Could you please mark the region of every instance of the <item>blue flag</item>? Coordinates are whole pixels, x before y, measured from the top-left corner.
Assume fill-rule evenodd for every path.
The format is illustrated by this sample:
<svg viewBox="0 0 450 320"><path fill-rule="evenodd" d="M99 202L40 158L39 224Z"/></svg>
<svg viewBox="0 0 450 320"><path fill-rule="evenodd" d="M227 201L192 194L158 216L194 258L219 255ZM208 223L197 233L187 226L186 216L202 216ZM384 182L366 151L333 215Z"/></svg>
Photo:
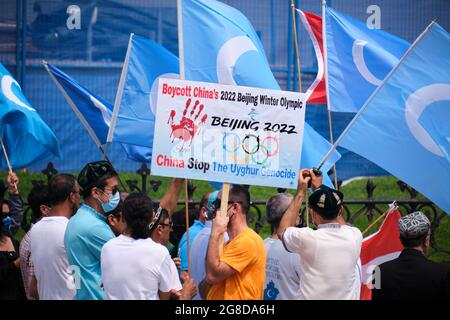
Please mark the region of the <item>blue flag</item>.
<svg viewBox="0 0 450 320"><path fill-rule="evenodd" d="M327 65L328 105L331 111L344 112L357 112L371 94L398 62L409 47L409 43L389 33L375 29L369 29L366 24L353 18L347 16L327 7L326 12L326 35Z"/></svg>
<svg viewBox="0 0 450 320"><path fill-rule="evenodd" d="M108 137L108 142L120 142L152 148L153 144L154 127L155 121L157 87L159 77L170 78L179 78L179 65L178 58L169 51L152 41L148 39L132 34L130 40L126 59L124 63L123 78L120 79L123 84L123 91L119 83L118 95L113 116L112 125Z"/></svg>
<svg viewBox="0 0 450 320"><path fill-rule="evenodd" d="M53 132L41 118L37 112L31 105L23 94L18 83L4 67L1 63L0 66L0 136L2 139L11 165L14 169L26 167L36 161L42 160L52 155L60 157L60 151L57 140ZM1 151L1 165L4 169L8 169L6 159Z"/></svg>
<svg viewBox="0 0 450 320"><path fill-rule="evenodd" d="M450 180L450 163L436 141L427 132L434 129L429 127L430 123L443 128L442 133L447 132L446 140L449 140L450 98L450 35L437 24L433 24L431 28L417 43L404 60L381 87L375 96L368 103L342 140L341 145L346 148L365 157L404 181L420 192L450 215L450 198L448 194L448 184Z"/></svg>
<svg viewBox="0 0 450 320"><path fill-rule="evenodd" d="M449 101L441 101L442 98L449 98L448 87L443 87L441 91L442 97L435 96L435 107L432 111L423 113L419 120L419 122L430 136L436 144L440 149L442 153L436 150L437 153L446 157L450 163L450 121L443 122L442 119L450 119L449 105Z"/></svg>
<svg viewBox="0 0 450 320"><path fill-rule="evenodd" d="M231 7L218 1L192 0L182 0L182 24L185 79L191 80L274 89L279 90L280 88L272 73L261 42L252 25L242 13ZM305 122L302 156L300 166L304 168L310 168L318 165L332 145L316 132ZM324 172L328 171L340 156L336 150L322 168ZM324 175L324 183L331 185L328 175Z"/></svg>
<svg viewBox="0 0 450 320"><path fill-rule="evenodd" d="M56 67L50 64L44 64L55 83L63 94L70 105L98 147L106 143L108 131L110 126L113 106L104 100L94 94ZM151 149L144 147L122 144L122 145L129 159L139 162L151 162Z"/></svg>

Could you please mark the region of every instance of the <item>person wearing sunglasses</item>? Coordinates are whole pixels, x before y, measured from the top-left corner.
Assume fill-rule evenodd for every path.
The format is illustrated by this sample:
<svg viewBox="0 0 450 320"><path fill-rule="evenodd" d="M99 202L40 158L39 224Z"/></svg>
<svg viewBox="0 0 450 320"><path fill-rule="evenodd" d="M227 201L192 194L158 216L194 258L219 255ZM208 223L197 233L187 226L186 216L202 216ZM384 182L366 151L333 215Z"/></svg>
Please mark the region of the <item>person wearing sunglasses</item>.
<svg viewBox="0 0 450 320"><path fill-rule="evenodd" d="M211 196L211 193L205 195L201 198L200 205L200 210L196 211L194 217L195 217L194 222L189 228L189 247L191 259L190 263L192 268L192 257L193 253L192 248L194 242L199 233L204 229L207 218L207 205L208 201ZM179 243L178 248L178 256L181 261L180 272L180 278L185 279L188 274L188 256L187 235L185 231ZM217 195L218 191L215 192ZM200 280L204 278L202 277ZM206 249L205 252L206 255ZM204 261L204 255L203 258Z"/></svg>
<svg viewBox="0 0 450 320"><path fill-rule="evenodd" d="M212 225L212 221L214 218L220 205L220 199L218 202L217 199L219 192L218 190L203 196L201 203L200 215L204 217L205 221L205 226L198 233L195 239L191 240L192 242L190 253L191 272L191 276L194 280L197 288L201 280L205 278L206 274L205 263L208 246ZM198 292L194 297L193 300L201 300L201 296ZM225 231L224 238L225 243L229 240L227 233Z"/></svg>
<svg viewBox="0 0 450 320"><path fill-rule="evenodd" d="M160 215L154 225L151 231L151 237L153 241L162 245L168 247L170 239L170 234L173 230L173 223L171 218L169 214L166 209L162 209Z"/></svg>
<svg viewBox="0 0 450 320"><path fill-rule="evenodd" d="M108 213L115 209L119 203L120 197L118 186L118 174L109 161L95 161L87 164L81 171L78 176L78 182L81 189L84 202L78 210L76 214L70 219L65 232L64 242L70 266L79 271L74 276L79 278L79 286L76 293L75 299L80 300L99 300L104 299L104 293L101 287L101 277L100 258L101 250L104 244L115 237L107 222Z"/></svg>
<svg viewBox="0 0 450 320"><path fill-rule="evenodd" d="M230 189L226 215L217 214L213 221L206 259L206 277L199 285L200 295L208 300L262 300L263 296L265 277L266 253L262 238L246 224L250 205L250 196L247 189L238 185L233 185ZM223 255L219 254L220 250L219 245L226 231L230 240L223 246ZM218 197L216 208L219 208L220 197Z"/></svg>

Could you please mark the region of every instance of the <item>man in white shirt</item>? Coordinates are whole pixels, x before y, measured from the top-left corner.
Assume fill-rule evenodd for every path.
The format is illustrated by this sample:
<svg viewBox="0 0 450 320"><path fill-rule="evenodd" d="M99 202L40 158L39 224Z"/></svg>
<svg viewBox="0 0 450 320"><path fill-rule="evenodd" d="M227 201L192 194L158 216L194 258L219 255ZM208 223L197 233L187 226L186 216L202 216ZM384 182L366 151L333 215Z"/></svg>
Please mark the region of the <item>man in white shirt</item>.
<svg viewBox="0 0 450 320"><path fill-rule="evenodd" d="M343 193L321 184L321 176L316 176L312 170L302 170L299 175L299 182L297 192L290 206L281 220L278 234L287 250L300 254L301 258L302 275L300 283L300 299L319 299L358 300L356 287L358 279L354 270L360 254L362 239L362 235L359 229L345 225L341 225L338 220L338 216L342 209ZM306 195L308 183L311 179L314 191L309 198L308 202L311 210L311 220L319 229L315 230L308 228L293 228L302 203Z"/></svg>
<svg viewBox="0 0 450 320"><path fill-rule="evenodd" d="M72 300L76 292L74 280L72 276L72 270L69 265L64 244L64 235L69 218L75 213L79 206L80 202L80 188L74 176L69 174L59 174L51 178L48 186L49 190L48 194L50 207L48 214L32 227L30 234L31 250L31 254L33 258L34 270L36 281L31 281L32 285L37 282L37 290L39 295L39 299L46 300Z"/></svg>
<svg viewBox="0 0 450 320"><path fill-rule="evenodd" d="M293 196L286 193L280 193L270 198L266 204L266 215L267 221L271 226L272 235L264 240L264 245L267 253L266 264L266 278L264 296L264 300L294 300L300 298L299 293L301 273L300 254L287 252L279 238L278 239L277 231L282 217L292 202Z"/></svg>
<svg viewBox="0 0 450 320"><path fill-rule="evenodd" d="M125 229L119 237L110 240L103 247L101 253L101 273L106 299L113 300L151 300L168 299L174 296L184 299L190 299L195 293L193 279L186 280L185 285L181 285L176 267L166 247L153 241L150 236L153 225L157 224L161 211L161 207L157 213L153 213L153 204L150 198L143 194L130 194L124 202L123 216L125 224Z"/></svg>

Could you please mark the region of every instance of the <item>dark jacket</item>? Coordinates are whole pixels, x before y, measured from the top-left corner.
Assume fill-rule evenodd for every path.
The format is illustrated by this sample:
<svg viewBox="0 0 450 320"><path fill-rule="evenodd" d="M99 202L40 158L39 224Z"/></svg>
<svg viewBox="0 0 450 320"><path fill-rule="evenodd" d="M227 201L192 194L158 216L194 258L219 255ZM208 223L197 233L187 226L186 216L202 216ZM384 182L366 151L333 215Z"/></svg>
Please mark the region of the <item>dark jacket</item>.
<svg viewBox="0 0 450 320"><path fill-rule="evenodd" d="M0 300L19 300L26 299L21 273L20 269L15 267L14 262L19 256L19 243L15 239L11 238L15 249L15 252L0 251Z"/></svg>
<svg viewBox="0 0 450 320"><path fill-rule="evenodd" d="M9 193L9 205L10 211L9 215L11 219L12 219L11 224L9 227L9 231L13 236L17 233L20 228L22 221L24 213L24 210L23 201L21 197L18 193Z"/></svg>
<svg viewBox="0 0 450 320"><path fill-rule="evenodd" d="M398 258L380 265L380 279L381 285L380 289L372 289L372 300L391 300L414 299L450 299L450 270L449 266L429 261L420 251L412 249L404 249Z"/></svg>

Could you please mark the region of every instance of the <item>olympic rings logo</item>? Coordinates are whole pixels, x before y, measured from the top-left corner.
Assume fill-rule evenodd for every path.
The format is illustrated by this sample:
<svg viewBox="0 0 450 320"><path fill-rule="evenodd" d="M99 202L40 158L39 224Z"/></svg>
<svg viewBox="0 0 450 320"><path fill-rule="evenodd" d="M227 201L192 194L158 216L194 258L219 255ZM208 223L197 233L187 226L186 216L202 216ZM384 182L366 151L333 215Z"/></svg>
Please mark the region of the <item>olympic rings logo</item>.
<svg viewBox="0 0 450 320"><path fill-rule="evenodd" d="M238 134L231 132L225 132L222 141L223 148L226 152L231 154L231 157L234 163L239 164L248 164L250 159L252 163L256 165L263 166L267 164L268 159L279 154L279 140L277 136L266 136L261 141L260 135L250 134L246 134L242 139ZM237 158L240 154L241 158Z"/></svg>

